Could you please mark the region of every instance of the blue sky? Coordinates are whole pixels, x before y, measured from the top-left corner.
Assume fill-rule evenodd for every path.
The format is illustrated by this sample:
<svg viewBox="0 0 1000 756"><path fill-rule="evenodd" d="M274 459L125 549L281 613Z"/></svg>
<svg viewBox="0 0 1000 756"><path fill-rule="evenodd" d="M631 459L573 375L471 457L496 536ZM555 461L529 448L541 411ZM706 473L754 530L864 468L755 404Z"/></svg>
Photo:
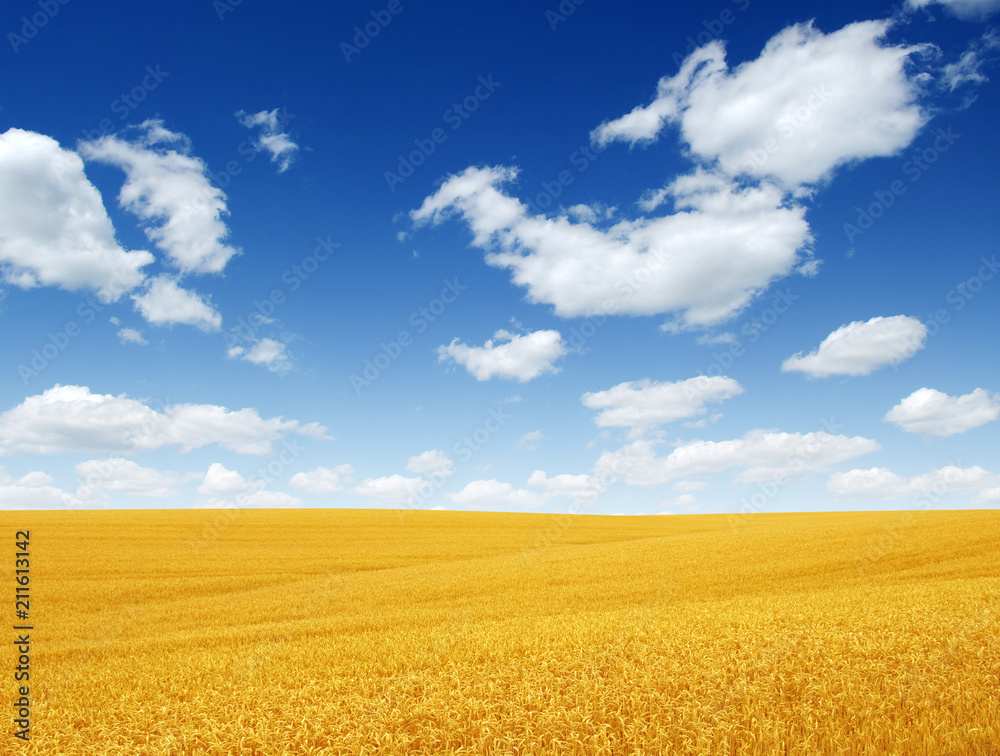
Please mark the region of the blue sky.
<svg viewBox="0 0 1000 756"><path fill-rule="evenodd" d="M194 507L383 507L640 514L994 507L1000 502L997 256L998 0L817 4L730 0L667 9L662 3L559 2L443 7L407 0L316 9L313 4L223 0L111 7L45 0L7 3L0 15L0 274L0 507L11 509Z"/></svg>

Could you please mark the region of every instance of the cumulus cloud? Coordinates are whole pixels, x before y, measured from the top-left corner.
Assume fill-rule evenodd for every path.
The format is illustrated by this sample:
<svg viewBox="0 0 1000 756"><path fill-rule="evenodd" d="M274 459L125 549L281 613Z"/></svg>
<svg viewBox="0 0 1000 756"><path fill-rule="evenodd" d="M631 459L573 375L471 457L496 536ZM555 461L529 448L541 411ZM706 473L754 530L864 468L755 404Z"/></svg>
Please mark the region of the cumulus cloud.
<svg viewBox="0 0 1000 756"><path fill-rule="evenodd" d="M213 463L206 472L198 489L199 494L214 496L234 496L245 492L251 489L251 486L238 471L228 469L220 463ZM263 487L264 482L260 481L255 487Z"/></svg>
<svg viewBox="0 0 1000 756"><path fill-rule="evenodd" d="M282 130L291 116L277 108L270 111L262 111L252 114L248 114L244 111L240 111L235 115L244 127L260 129L254 143L255 148L259 151L266 151L270 153L272 163L276 163L278 172L282 173L288 169L299 149L298 145L292 141L289 134Z"/></svg>
<svg viewBox="0 0 1000 756"><path fill-rule="evenodd" d="M134 496L153 498L168 498L177 496L181 491L180 487L198 474L181 476L171 472L165 472L141 466L133 461L120 458L95 459L79 463L75 466L75 472L85 483L77 493L83 498L97 497L102 499L105 491L112 491Z"/></svg>
<svg viewBox="0 0 1000 756"><path fill-rule="evenodd" d="M1000 418L1000 396L990 394L987 390L979 388L968 394L954 397L942 392L925 387L915 391L890 410L882 419L897 425L905 431L911 433L944 437L962 433Z"/></svg>
<svg viewBox="0 0 1000 756"><path fill-rule="evenodd" d="M947 466L928 473L907 478L884 468L856 469L832 475L827 482L827 490L843 498L886 500L924 495L943 496L987 491L1000 485L1000 476L977 466L966 468Z"/></svg>
<svg viewBox="0 0 1000 756"><path fill-rule="evenodd" d="M588 504L594 502L604 488L598 479L590 475L582 474L578 475L564 474L549 477L545 471L537 470L532 473L526 485L533 488L541 488L548 496L566 496L572 498L575 504Z"/></svg>
<svg viewBox="0 0 1000 756"><path fill-rule="evenodd" d="M206 299L194 292L180 287L176 281L166 276L158 276L149 280L147 288L142 292L131 296L135 304L135 308L151 325L166 325L181 324L194 326L205 332L217 331L221 328L222 320L221 316Z"/></svg>
<svg viewBox="0 0 1000 756"><path fill-rule="evenodd" d="M664 442L657 440L638 440L616 451L603 453L594 467L595 474L612 474L623 469L627 484L642 486L659 485L686 478L716 474L732 469L740 470L733 480L738 483L756 482L813 472L826 472L833 465L881 449L876 441L859 436L851 437L835 435L822 431L803 434L760 430L753 430L741 438L717 442L695 440L678 444L667 457L658 457L654 448Z"/></svg>
<svg viewBox="0 0 1000 756"><path fill-rule="evenodd" d="M619 384L608 390L583 394L581 400L586 407L601 411L594 420L599 427L627 427L641 429L666 424L676 420L705 414L707 402L717 403L740 394L744 390L736 380L723 376L699 376L688 380L673 382L655 382L647 379Z"/></svg>
<svg viewBox="0 0 1000 756"><path fill-rule="evenodd" d="M319 494L328 494L346 490L346 485L355 483L352 477L354 470L353 466L348 464L341 464L332 469L321 466L311 471L294 474L289 482L292 487L309 492Z"/></svg>
<svg viewBox="0 0 1000 756"><path fill-rule="evenodd" d="M139 219L148 238L165 253L170 263L184 273L221 273L228 262L239 250L224 243L230 232L223 219L228 213L225 194L211 183L205 162L190 154L190 142L184 135L167 130L159 120L150 120L128 130L136 135L131 142L112 134L78 145L79 152L85 159L117 166L125 172L126 180L119 194L119 204Z"/></svg>
<svg viewBox="0 0 1000 756"><path fill-rule="evenodd" d="M965 20L978 20L1000 9L1000 0L907 0L907 6L911 8L923 8L935 5L940 5L956 16Z"/></svg>
<svg viewBox="0 0 1000 756"><path fill-rule="evenodd" d="M419 474L425 474L435 476L448 477L455 473L455 466L453 460L446 454L438 450L430 450L409 458L406 469L411 472Z"/></svg>
<svg viewBox="0 0 1000 756"><path fill-rule="evenodd" d="M673 181L668 188L676 212L664 216L620 221L606 228L561 216L530 215L526 205L500 188L516 178L516 168L471 168L450 177L409 216L415 225L438 224L457 214L473 231L473 244L486 251L485 262L495 267L510 269L514 284L528 288L528 301L553 305L557 315L566 318L598 314L647 315L677 313L686 327L707 326L730 319L773 281L789 274L809 256L804 251L812 240L803 207L786 203L781 188L767 183L751 187L702 169Z"/></svg>
<svg viewBox="0 0 1000 756"><path fill-rule="evenodd" d="M918 105L919 88L905 70L909 56L918 48L885 44L884 38L889 21L863 21L824 35L809 22L790 25L769 40L759 57L730 70L726 62L724 45L716 40L691 53L675 76L661 78L654 101L595 129L591 137L600 145L619 140L633 144L655 140L667 124L676 124L694 156L711 165L715 160L727 174L777 179L787 189L821 181L841 165L868 158L893 155L910 143L928 118Z"/></svg>
<svg viewBox="0 0 1000 756"><path fill-rule="evenodd" d="M492 479L472 481L459 492L446 494L453 503L463 506L480 509L499 507L505 507L534 508L546 502L553 495L546 493L538 493L524 489L516 489L509 483Z"/></svg>
<svg viewBox="0 0 1000 756"><path fill-rule="evenodd" d="M85 176L83 162L76 153L62 148L51 137L19 129L10 129L0 136L0 271L5 282L20 287L53 286L72 291L85 289L94 291L104 303L115 301L144 281L143 268L155 260L148 251L126 251L116 242L114 229L99 192Z"/></svg>
<svg viewBox="0 0 1000 756"><path fill-rule="evenodd" d="M117 334L123 344L130 344L145 345L149 343L143 336L141 331L131 328L126 327L119 330Z"/></svg>
<svg viewBox="0 0 1000 756"><path fill-rule="evenodd" d="M247 347L235 345L227 349L227 356L234 359L239 359L265 367L272 372L286 372L292 368L292 363L288 353L286 344L271 338L263 338L254 341Z"/></svg>
<svg viewBox="0 0 1000 756"><path fill-rule="evenodd" d="M566 353L566 347L559 332L554 330L541 330L522 335L500 330L482 346L469 346L455 339L448 345L440 346L437 351L439 363L450 359L461 365L480 382L496 377L527 382L544 373L556 373L561 370L552 364Z"/></svg>
<svg viewBox="0 0 1000 756"><path fill-rule="evenodd" d="M431 484L421 477L409 478L396 474L390 476L377 478L368 478L350 490L356 494L373 498L384 503L403 505L411 503L423 491Z"/></svg>
<svg viewBox="0 0 1000 756"><path fill-rule="evenodd" d="M856 321L842 326L827 336L817 349L803 357L801 352L785 360L782 365L782 372L799 371L813 377L827 377L833 375L861 376L869 374L878 368L901 363L923 349L928 330L918 319L907 316L887 317L875 317L867 321Z"/></svg>
<svg viewBox="0 0 1000 756"><path fill-rule="evenodd" d="M121 395L95 394L88 387L58 385L41 394L27 397L22 403L0 414L0 456L16 454L51 454L65 452L117 451L126 454L174 445L185 451L215 443L224 448L243 454L268 454L273 443L291 433L318 439L328 438L325 428L317 423L301 424L297 421L278 418L263 419L254 409L231 410L217 405L177 404L154 409L141 401Z"/></svg>

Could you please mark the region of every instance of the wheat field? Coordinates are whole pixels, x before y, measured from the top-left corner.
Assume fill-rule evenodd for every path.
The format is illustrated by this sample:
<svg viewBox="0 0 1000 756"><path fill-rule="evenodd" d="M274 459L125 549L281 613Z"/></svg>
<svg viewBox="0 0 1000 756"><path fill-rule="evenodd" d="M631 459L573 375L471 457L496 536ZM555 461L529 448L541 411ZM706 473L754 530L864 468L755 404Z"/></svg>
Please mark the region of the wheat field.
<svg viewBox="0 0 1000 756"><path fill-rule="evenodd" d="M1000 513L991 511L725 515L654 517L330 510L268 510L225 513L205 511L4 512L0 517L9 540L12 575L15 529L32 528L32 743L4 736L0 752L56 755L283 754L1000 754ZM4 703L13 696L14 646L5 643L0 661Z"/></svg>

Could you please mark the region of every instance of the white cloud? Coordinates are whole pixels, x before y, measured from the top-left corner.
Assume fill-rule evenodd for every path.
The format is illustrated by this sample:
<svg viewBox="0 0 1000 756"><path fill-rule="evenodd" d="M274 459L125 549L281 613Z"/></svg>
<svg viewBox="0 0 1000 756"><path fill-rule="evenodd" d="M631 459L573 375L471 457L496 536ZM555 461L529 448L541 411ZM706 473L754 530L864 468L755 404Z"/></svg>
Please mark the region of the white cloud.
<svg viewBox="0 0 1000 756"><path fill-rule="evenodd" d="M516 447L531 451L535 450L539 447L536 442L541 440L544 437L540 429L523 434L516 442Z"/></svg>
<svg viewBox="0 0 1000 756"><path fill-rule="evenodd" d="M907 432L912 433L945 437L961 433L995 420L1000 416L1000 395L992 395L984 389L979 388L968 394L954 397L942 392L925 387L917 390L904 399L884 416L883 420L894 423Z"/></svg>
<svg viewBox="0 0 1000 756"><path fill-rule="evenodd" d="M211 496L233 496L250 490L251 486L239 472L228 469L220 463L212 463L204 475L202 484L198 487L198 493ZM264 486L264 481L259 481L255 488Z"/></svg>
<svg viewBox="0 0 1000 756"><path fill-rule="evenodd" d="M983 489L973 501L974 504L987 504L993 506L1000 504L1000 487L994 487L996 488Z"/></svg>
<svg viewBox="0 0 1000 756"><path fill-rule="evenodd" d="M287 351L287 345L274 339L268 338L263 338L253 342L249 348L237 345L230 347L227 351L227 356L231 358L237 358L265 367L272 372L286 372L293 367Z"/></svg>
<svg viewBox="0 0 1000 756"><path fill-rule="evenodd" d="M681 443L666 457L656 457L655 447L663 442L658 440L638 440L613 452L604 452L595 465L594 472L599 475L624 470L625 481L631 485L646 486L665 484L676 480L719 473L732 469L740 470L733 480L738 483L766 481L784 476L827 471L832 465L881 449L872 439L829 434L823 431L803 434L760 430L752 430L740 439L712 442L698 440Z"/></svg>
<svg viewBox="0 0 1000 756"><path fill-rule="evenodd" d="M785 360L782 365L782 372L798 371L813 377L827 377L833 375L859 376L868 374L881 367L898 364L911 357L924 347L928 329L917 319L907 316L875 317L867 321L856 321L842 326L827 336L817 349L805 356L800 352Z"/></svg>
<svg viewBox="0 0 1000 756"><path fill-rule="evenodd" d="M83 507L84 503L75 495L52 486L28 486L17 484L12 485L0 484L0 510L40 510L73 509Z"/></svg>
<svg viewBox="0 0 1000 756"><path fill-rule="evenodd" d="M566 318L597 314L644 315L679 313L686 327L708 326L731 318L772 282L791 273L803 260L800 253L812 242L803 206L786 203L782 190L772 184L744 187L731 179L699 169L672 182L667 189L674 199L674 214L620 221L607 228L573 221L567 216L530 216L526 205L499 188L516 177L516 168L471 168L450 177L410 215L415 225L438 224L456 214L467 222L473 233L473 244L487 252L485 259L490 266L510 269L513 282L528 289L528 301L553 305L557 315Z"/></svg>
<svg viewBox="0 0 1000 756"><path fill-rule="evenodd" d="M319 494L326 494L344 491L347 485L355 483L352 477L354 470L353 466L348 464L341 464L332 469L321 466L312 471L294 474L289 482L292 487L309 492Z"/></svg>
<svg viewBox="0 0 1000 756"><path fill-rule="evenodd" d="M420 477L409 478L396 474L387 477L375 478L369 478L351 489L353 493L374 498L382 502L400 505L411 503L422 491L430 486L429 482Z"/></svg>
<svg viewBox="0 0 1000 756"><path fill-rule="evenodd" d="M862 159L893 155L910 143L927 119L917 103L919 88L906 69L908 58L918 48L887 45L883 40L890 21L862 21L825 35L808 22L789 26L771 38L758 58L729 70L722 42L714 41L691 53L675 76L661 78L653 102L615 120L601 124L591 135L599 145L619 139L633 144L655 140L668 122L679 124L681 135L695 157L707 164L717 163L729 175L748 174L757 178L774 177L788 189L823 180L839 166ZM655 206L662 197L655 194L644 199L646 207Z"/></svg>
<svg viewBox="0 0 1000 756"><path fill-rule="evenodd" d="M0 414L0 456L15 454L49 454L65 452L119 451L125 454L168 446L179 446L184 452L214 443L241 454L268 454L273 443L291 433L319 439L327 438L324 427L315 422L303 425L296 421L279 418L264 419L253 409L230 410L217 405L175 404L156 411L141 401L124 396L93 394L88 387L58 385L41 394L27 397L22 403Z"/></svg>
<svg viewBox="0 0 1000 756"><path fill-rule="evenodd" d="M133 343L140 345L145 345L149 342L142 336L142 332L132 328L123 328L117 332L117 334L123 344Z"/></svg>
<svg viewBox="0 0 1000 756"><path fill-rule="evenodd" d="M105 302L116 301L124 294L142 283L145 277L142 269L155 260L148 251L126 251L116 242L114 229L98 191L85 176L83 162L76 153L63 149L51 137L18 129L10 129L0 136L0 271L5 282L24 288L39 286L55 286L68 290L91 289Z"/></svg>
<svg viewBox="0 0 1000 756"><path fill-rule="evenodd" d="M239 507L256 508L295 508L301 506L302 502L300 498L281 492L276 492L261 490L247 495L239 496L238 503Z"/></svg>
<svg viewBox="0 0 1000 756"><path fill-rule="evenodd" d="M598 480L592 476L584 474L578 475L562 474L549 478L543 470L535 470L527 482L527 487L542 488L550 496L566 496L572 498L575 503L585 504L591 503L598 498L603 488Z"/></svg>
<svg viewBox="0 0 1000 756"><path fill-rule="evenodd" d="M180 493L180 487L193 476L180 476L170 472L164 472L151 468L142 467L133 461L120 458L93 459L75 465L76 474L84 481L84 486L77 492L83 499L98 495L105 491L113 491L129 495L153 498L168 498L176 496Z"/></svg>
<svg viewBox="0 0 1000 756"><path fill-rule="evenodd" d="M967 20L976 20L984 17L1000 9L1000 0L907 0L907 6L911 8L922 8L932 5L939 4L958 17Z"/></svg>
<svg viewBox="0 0 1000 756"><path fill-rule="evenodd" d="M552 364L566 353L566 347L559 332L554 330L543 330L521 335L499 330L482 347L466 345L455 339L447 346L440 346L437 351L439 362L451 359L463 366L480 382L497 377L525 382L533 379L544 373L558 373L561 369Z"/></svg>
<svg viewBox="0 0 1000 756"><path fill-rule="evenodd" d="M684 509L688 511L698 511L702 506L692 494L683 494L674 499L668 499L662 502L660 506L668 506L677 509ZM672 512L665 512L671 515Z"/></svg>
<svg viewBox="0 0 1000 756"><path fill-rule="evenodd" d="M884 468L856 469L832 475L828 480L827 489L836 495L845 498L886 500L923 495L943 496L981 492L985 492L1000 485L1000 476L977 466L969 468L960 468L956 466L947 466L928 473L907 478Z"/></svg>
<svg viewBox="0 0 1000 756"><path fill-rule="evenodd" d="M173 279L160 275L149 280L148 288L141 293L132 295L136 310L152 325L163 325L182 324L194 326L205 332L219 331L222 321L221 315L203 298L194 292L180 287Z"/></svg>
<svg viewBox="0 0 1000 756"><path fill-rule="evenodd" d="M647 379L619 384L608 390L583 394L581 400L586 407L601 411L594 420L599 427L629 427L641 429L666 424L676 420L706 414L706 402L719 402L741 394L743 389L737 381L724 376L700 376L687 380L675 382L655 382Z"/></svg>
<svg viewBox="0 0 1000 756"><path fill-rule="evenodd" d="M430 450L409 458L406 469L411 472L419 474L427 474L433 476L450 477L455 471L454 461L444 453L437 450Z"/></svg>
<svg viewBox="0 0 1000 756"><path fill-rule="evenodd" d="M299 148L291 139L289 134L282 130L285 125L283 115L278 108L271 111L261 111L254 114L248 114L240 110L236 115L242 125L248 128L260 128L259 135L255 142L255 146L258 151L265 150L271 154L271 163L277 163L279 173L286 171L292 162Z"/></svg>
<svg viewBox="0 0 1000 756"><path fill-rule="evenodd" d="M205 162L189 154L190 142L184 135L168 131L159 120L149 120L132 129L138 132L135 140L130 142L113 135L80 144L78 149L84 158L117 166L125 172L126 180L119 194L119 204L140 219L147 237L166 254L170 262L183 273L221 273L228 262L239 250L224 243L230 232L222 218L228 214L225 194L211 183Z"/></svg>
<svg viewBox="0 0 1000 756"><path fill-rule="evenodd" d="M553 496L548 493L541 494L524 489L516 489L509 483L491 479L474 481L467 484L460 492L447 494L448 498L454 503L462 506L478 508L505 507L513 506L524 508L534 508L544 503Z"/></svg>

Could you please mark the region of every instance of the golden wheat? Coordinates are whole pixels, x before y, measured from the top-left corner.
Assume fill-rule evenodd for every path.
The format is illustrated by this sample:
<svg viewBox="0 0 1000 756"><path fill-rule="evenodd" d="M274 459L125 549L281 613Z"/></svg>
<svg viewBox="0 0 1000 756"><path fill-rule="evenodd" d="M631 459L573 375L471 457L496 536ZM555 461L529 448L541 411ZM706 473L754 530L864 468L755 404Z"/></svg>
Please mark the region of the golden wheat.
<svg viewBox="0 0 1000 756"><path fill-rule="evenodd" d="M230 521L210 512L2 513L5 534L31 527L33 583L32 744L3 736L0 752L94 756L98 754L345 754L987 754L1000 752L1000 603L1000 512L865 513L625 518L418 512L401 519L392 511L239 511ZM1 678L16 662L6 643Z"/></svg>

